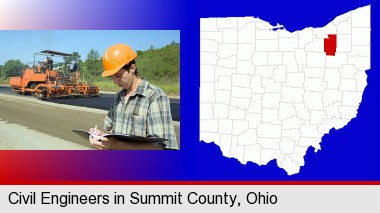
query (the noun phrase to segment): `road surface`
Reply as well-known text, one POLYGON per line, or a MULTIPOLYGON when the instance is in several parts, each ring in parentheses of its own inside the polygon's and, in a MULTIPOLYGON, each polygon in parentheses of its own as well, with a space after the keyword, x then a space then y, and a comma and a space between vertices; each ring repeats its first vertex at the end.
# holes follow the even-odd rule
MULTIPOLYGON (((63 104, 77 106, 81 106, 98 109, 107 110, 109 109, 111 103, 115 96, 115 93, 100 93, 100 97, 82 98, 71 98, 51 99, 46 101, 49 102, 63 104)), ((175 121, 180 121, 180 101, 181 100, 177 99, 170 98, 172 118, 175 121)), ((11 89, 11 87, 4 85, 0 85, 0 94, 5 94, 17 96, 23 96, 20 94, 15 94, 11 89)), ((25 97, 30 98, 36 98, 30 95, 25 95, 25 97)))

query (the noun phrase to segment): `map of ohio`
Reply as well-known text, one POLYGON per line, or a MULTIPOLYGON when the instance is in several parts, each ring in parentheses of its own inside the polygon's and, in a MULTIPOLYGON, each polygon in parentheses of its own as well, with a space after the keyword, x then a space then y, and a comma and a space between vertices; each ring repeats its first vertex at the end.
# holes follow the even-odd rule
POLYGON ((201 30, 200 89, 200 140, 206 143, 213 142, 219 146, 224 156, 237 159, 243 164, 253 162, 259 165, 265 165, 272 160, 276 160, 278 167, 282 168, 290 175, 298 173, 304 164, 304 157, 308 148, 313 147, 315 152, 321 149, 320 144, 324 135, 334 128, 338 130, 347 125, 357 114, 367 82, 366 70, 370 69, 370 51, 371 43, 370 6, 365 6, 339 16, 322 28, 309 28, 289 33, 284 26, 273 26, 260 18, 249 17, 205 18, 200 21, 201 30))

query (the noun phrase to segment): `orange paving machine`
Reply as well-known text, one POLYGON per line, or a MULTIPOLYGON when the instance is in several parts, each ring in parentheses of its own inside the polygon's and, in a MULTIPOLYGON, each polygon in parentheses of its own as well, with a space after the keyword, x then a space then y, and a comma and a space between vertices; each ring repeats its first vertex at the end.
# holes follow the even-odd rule
POLYGON ((73 56, 70 54, 63 53, 49 50, 45 50, 34 54, 43 55, 48 56, 47 60, 39 65, 31 68, 27 68, 24 72, 23 76, 10 78, 10 86, 12 87, 13 91, 24 94, 31 94, 40 99, 45 100, 50 98, 69 97, 85 97, 98 96, 99 94, 98 86, 89 84, 80 79, 80 73, 78 69, 74 74, 65 75, 65 72, 56 70, 53 69, 53 62, 51 58, 53 56, 73 56))

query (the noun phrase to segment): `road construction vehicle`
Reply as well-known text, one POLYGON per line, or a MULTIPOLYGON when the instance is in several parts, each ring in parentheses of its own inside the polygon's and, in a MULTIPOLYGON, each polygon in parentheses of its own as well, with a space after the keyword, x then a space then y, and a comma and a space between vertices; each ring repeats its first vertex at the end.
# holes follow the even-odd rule
POLYGON ((34 64, 32 68, 25 69, 23 75, 19 77, 10 77, 10 85, 15 92, 23 94, 31 94, 40 99, 45 100, 50 98, 71 97, 83 97, 98 96, 99 90, 97 86, 88 83, 80 79, 80 73, 78 69, 76 72, 71 72, 72 70, 66 75, 64 71, 60 70, 54 70, 54 67, 52 57, 55 56, 61 57, 74 55, 50 50, 45 50, 34 54, 34 64), (40 62, 37 67, 35 62, 36 55, 42 55, 47 56, 47 59, 44 63, 40 62))

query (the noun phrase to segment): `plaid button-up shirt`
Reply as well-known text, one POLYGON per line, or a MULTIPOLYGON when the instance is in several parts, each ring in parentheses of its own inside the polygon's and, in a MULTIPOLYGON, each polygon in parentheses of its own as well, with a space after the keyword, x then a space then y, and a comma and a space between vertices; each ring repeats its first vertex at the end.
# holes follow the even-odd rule
MULTIPOLYGON (((111 105, 110 109, 104 122, 104 129, 113 133, 118 133, 142 136, 155 135, 169 140, 162 142, 167 146, 164 148, 173 149, 178 149, 170 108, 170 103, 169 99, 161 89, 151 84, 149 84, 147 80, 142 79, 140 84, 136 90, 135 94, 129 97, 127 104, 125 101, 126 90, 124 89, 117 93, 115 98, 111 105)), ((158 146, 162 146, 159 142, 158 146)))

